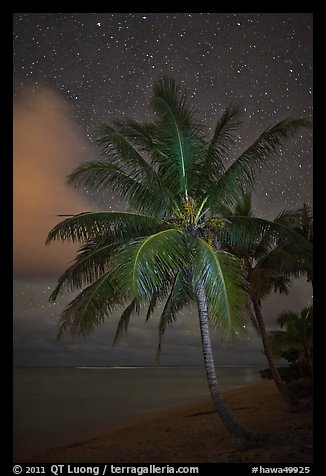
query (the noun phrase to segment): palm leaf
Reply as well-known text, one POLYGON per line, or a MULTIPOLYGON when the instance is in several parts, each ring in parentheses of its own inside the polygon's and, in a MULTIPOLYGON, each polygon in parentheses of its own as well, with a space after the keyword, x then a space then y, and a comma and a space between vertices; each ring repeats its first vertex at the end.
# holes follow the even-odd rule
POLYGON ((194 298, 191 283, 191 278, 190 273, 184 270, 180 270, 176 275, 162 313, 160 318, 159 327, 159 339, 156 357, 157 364, 159 364, 163 342, 163 338, 166 330, 177 318, 177 313, 194 298))
POLYGON ((101 243, 95 242, 85 244, 78 253, 74 263, 65 271, 59 279, 55 288, 51 294, 49 300, 53 302, 55 301, 60 293, 65 290, 70 291, 79 290, 83 287, 92 283, 110 270, 110 261, 118 245, 113 244, 101 243))
POLYGON ((100 236, 106 236, 108 243, 118 242, 127 238, 143 235, 156 230, 159 228, 158 221, 154 218, 146 215, 124 212, 92 211, 74 215, 57 224, 50 232, 47 238, 46 245, 55 240, 73 242, 91 240, 100 236))
POLYGON ((130 320, 131 317, 134 312, 139 312, 139 305, 138 305, 136 300, 134 298, 132 301, 124 311, 122 315, 119 320, 116 332, 113 343, 114 347, 119 341, 123 335, 123 334, 127 333, 128 328, 130 320))
POLYGON ((225 220, 225 226, 216 230, 218 240, 231 246, 250 249, 255 249, 255 246, 260 243, 263 238, 268 239, 271 245, 284 244, 295 244, 307 250, 311 250, 312 246, 310 242, 300 235, 294 230, 280 222, 267 220, 260 218, 249 216, 228 216, 225 220))
POLYGON ((112 165, 116 165, 130 176, 137 180, 144 178, 150 180, 154 178, 155 173, 151 166, 144 158, 132 143, 132 142, 119 132, 107 124, 104 123, 97 127, 97 142, 99 145, 101 150, 112 165))
POLYGON ((181 92, 172 78, 165 77, 154 83, 154 92, 152 100, 152 106, 158 117, 156 137, 155 139, 158 143, 159 154, 157 156, 157 160, 159 164, 159 174, 163 182, 173 195, 187 196, 195 162, 199 154, 199 143, 200 129, 193 119, 194 108, 188 105, 185 94, 181 92))
POLYGON ((91 334, 99 324, 103 323, 105 319, 117 305, 123 304, 123 297, 121 291, 116 286, 110 274, 106 274, 86 288, 72 301, 68 305, 61 314, 59 321, 59 325, 58 338, 61 338, 66 331, 70 331, 73 336, 81 335, 85 336, 91 334))
POLYGON ((91 187, 98 191, 108 188, 127 201, 130 206, 141 213, 145 213, 154 216, 162 216, 168 211, 170 206, 169 199, 162 191, 162 187, 155 189, 149 182, 143 183, 122 170, 121 168, 111 164, 107 161, 99 161, 97 162, 87 162, 81 165, 72 172, 68 177, 68 183, 73 184, 77 187, 83 186, 86 187, 91 187))
POLYGON ((154 291, 151 297, 148 308, 146 316, 146 322, 150 319, 153 313, 156 306, 157 302, 159 298, 159 293, 156 291, 154 291))
POLYGON ((174 277, 167 277, 167 278, 164 282, 160 283, 156 290, 152 293, 149 304, 146 316, 146 322, 150 319, 153 313, 158 302, 164 300, 168 295, 170 291, 172 282, 174 281, 174 277))
POLYGON ((213 136, 209 144, 205 158, 199 162, 199 176, 198 185, 200 189, 204 188, 207 194, 209 192, 211 185, 217 181, 222 176, 225 171, 225 167, 224 162, 227 154, 230 148, 235 142, 235 132, 237 132, 240 124, 240 112, 238 107, 229 106, 225 111, 217 123, 214 132, 213 136))
POLYGON ((313 270, 313 256, 312 249, 305 249, 294 244, 290 244, 285 246, 281 246, 274 249, 268 254, 261 259, 261 265, 266 268, 277 270, 287 276, 298 278, 313 270))
POLYGON ((121 121, 114 121, 114 124, 119 130, 123 136, 131 141, 138 146, 141 151, 146 153, 149 157, 156 152, 156 145, 154 139, 156 131, 156 125, 153 123, 140 123, 130 118, 126 118, 125 120, 121 121))
POLYGON ((275 157, 284 141, 295 134, 300 128, 310 126, 309 122, 303 119, 285 119, 262 133, 260 137, 244 152, 240 156, 226 171, 211 189, 209 195, 209 204, 213 206, 217 203, 222 202, 226 204, 234 205, 242 195, 244 189, 251 189, 254 185, 257 172, 270 163, 272 157, 275 157))
POLYGON ((257 300, 261 300, 265 298, 272 290, 281 294, 288 294, 291 284, 291 280, 280 271, 274 268, 268 268, 264 267, 260 261, 251 271, 248 281, 249 283, 251 295, 255 297, 257 300))
POLYGON ((164 282, 174 276, 175 272, 185 265, 189 257, 189 253, 185 236, 181 230, 177 229, 167 229, 155 234, 137 239, 123 246, 117 255, 117 260, 115 274, 119 287, 123 288, 130 298, 137 298, 140 300, 150 299, 152 295, 164 282))
POLYGON ((210 317, 210 321, 218 331, 220 337, 227 338, 238 332, 243 332, 243 312, 248 305, 248 296, 245 290, 245 282, 240 263, 234 256, 224 251, 216 251, 204 240, 198 237, 194 268, 194 284, 200 283, 204 284, 210 317))

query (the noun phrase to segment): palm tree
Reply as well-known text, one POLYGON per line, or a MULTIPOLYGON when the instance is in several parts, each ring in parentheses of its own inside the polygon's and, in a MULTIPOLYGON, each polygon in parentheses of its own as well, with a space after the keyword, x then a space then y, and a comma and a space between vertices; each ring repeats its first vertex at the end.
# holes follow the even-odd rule
POLYGON ((282 352, 294 351, 297 353, 299 363, 310 369, 311 375, 313 371, 313 307, 309 306, 302 309, 300 313, 296 313, 292 311, 285 311, 280 314, 277 321, 282 330, 278 331, 270 331, 269 337, 273 354, 278 357, 282 356, 282 352))
MULTIPOLYGON (((265 325, 261 310, 261 302, 272 290, 287 294, 290 281, 275 265, 275 261, 271 257, 279 245, 274 235, 270 233, 269 227, 261 233, 257 235, 256 230, 249 227, 252 232, 252 238, 244 245, 237 244, 234 246, 227 245, 228 251, 238 257, 242 262, 248 282, 250 299, 254 314, 252 318, 254 326, 261 337, 266 357, 271 370, 274 381, 282 397, 287 404, 293 406, 286 387, 278 371, 273 358, 269 343, 265 325)), ((251 192, 242 194, 244 195, 237 203, 234 209, 224 206, 221 207, 221 214, 236 228, 242 224, 239 219, 249 218, 249 224, 252 217, 252 213, 251 192)))
MULTIPOLYGON (((154 83, 151 105, 154 112, 154 121, 141 124, 130 119, 98 126, 97 139, 102 154, 99 160, 83 164, 70 174, 68 182, 77 186, 92 187, 97 191, 110 188, 128 204, 130 212, 91 211, 68 217, 52 229, 48 236, 47 244, 56 239, 82 243, 75 261, 60 278, 50 298, 54 301, 62 290, 82 290, 64 310, 59 320, 59 337, 67 330, 76 335, 88 335, 117 307, 129 303, 120 320, 115 341, 127 328, 131 315, 140 312, 142 307, 149 302, 149 313, 158 300, 167 298, 168 320, 177 309, 178 296, 182 296, 179 309, 188 298, 196 298, 207 379, 216 410, 227 428, 240 443, 253 440, 253 435, 236 421, 223 401, 215 371, 208 320, 221 336, 228 337, 243 328, 243 310, 247 302, 243 276, 239 261, 231 254, 218 248, 211 239, 207 222, 214 219, 214 209, 218 203, 234 204, 245 187, 253 187, 257 173, 277 152, 282 143, 299 129, 309 124, 303 119, 286 119, 266 130, 234 162, 229 168, 225 168, 224 157, 234 143, 239 125, 239 112, 237 108, 229 107, 217 122, 212 138, 207 140, 205 128, 195 119, 195 109, 172 78, 164 77, 154 83)), ((217 219, 216 226, 223 227, 224 221, 217 219)))
POLYGON ((254 313, 254 325, 261 336, 265 354, 269 364, 274 381, 284 401, 289 405, 293 405, 286 386, 281 377, 275 364, 264 321, 261 310, 261 301, 273 291, 287 295, 291 284, 291 278, 299 276, 307 271, 312 273, 312 243, 306 234, 300 233, 304 240, 298 240, 296 234, 300 232, 298 225, 301 221, 302 210, 294 211, 282 211, 273 222, 283 233, 275 235, 273 227, 267 227, 258 233, 255 227, 251 227, 252 213, 251 192, 244 194, 233 209, 225 206, 221 207, 221 212, 233 227, 242 227, 247 218, 249 233, 251 232, 251 239, 245 243, 233 246, 227 245, 227 249, 241 260, 244 267, 249 286, 250 299, 254 313), (295 231, 291 235, 290 230, 295 231))

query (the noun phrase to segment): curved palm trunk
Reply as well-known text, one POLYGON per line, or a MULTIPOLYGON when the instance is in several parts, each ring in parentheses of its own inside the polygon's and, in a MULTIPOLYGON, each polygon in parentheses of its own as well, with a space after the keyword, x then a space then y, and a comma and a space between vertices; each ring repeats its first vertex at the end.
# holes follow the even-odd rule
POLYGON ((215 366, 214 362, 209 331, 208 318, 208 310, 205 292, 203 284, 197 284, 196 293, 200 326, 202 345, 207 379, 211 395, 217 412, 227 429, 235 438, 240 443, 250 443, 257 441, 257 437, 252 433, 240 425, 235 419, 226 405, 223 397, 220 391, 215 371, 215 366))
POLYGON ((260 331, 264 348, 265 354, 267 358, 270 369, 275 383, 279 391, 281 396, 286 403, 291 407, 293 407, 293 403, 290 397, 286 387, 276 367, 272 354, 269 343, 263 318, 261 312, 260 304, 256 299, 252 297, 252 302, 255 314, 260 331))

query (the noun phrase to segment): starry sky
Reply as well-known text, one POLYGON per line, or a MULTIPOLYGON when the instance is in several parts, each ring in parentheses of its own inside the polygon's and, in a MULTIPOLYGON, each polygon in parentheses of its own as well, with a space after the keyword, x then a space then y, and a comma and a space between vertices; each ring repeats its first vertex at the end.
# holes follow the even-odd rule
MULTIPOLYGON (((80 162, 97 159, 98 155, 94 142, 94 128, 99 123, 129 116, 140 121, 151 119, 149 104, 153 81, 165 74, 171 75, 188 90, 189 95, 198 106, 198 117, 211 129, 225 108, 231 104, 240 104, 244 120, 234 151, 227 159, 228 164, 266 128, 287 117, 312 118, 313 42, 312 13, 214 13, 15 13, 13 20, 14 158, 14 345, 16 365, 150 365, 154 363, 157 340, 157 314, 149 324, 138 317, 132 321, 128 335, 118 347, 111 348, 113 334, 119 315, 118 311, 87 340, 66 338, 56 343, 56 323, 60 312, 74 295, 65 295, 55 304, 48 304, 48 297, 57 279, 74 257, 76 246, 57 244, 45 247, 44 243, 48 232, 58 221, 57 214, 70 214, 93 209, 123 210, 126 205, 110 192, 96 196, 89 190, 74 191, 65 184, 65 178, 80 162)), ((288 142, 276 160, 259 176, 253 197, 254 215, 272 219, 283 209, 298 209, 306 202, 312 209, 312 131, 303 130, 288 142)), ((195 308, 190 308, 181 315, 178 323, 167 334, 161 364, 198 364, 202 362, 195 308)), ((264 363, 261 344, 254 334, 225 347, 214 339, 217 364, 264 363)), ((276 314, 285 309, 298 310, 312 301, 311 287, 303 279, 294 283, 289 297, 269 297, 263 305, 263 311, 269 328, 273 327, 276 314)))

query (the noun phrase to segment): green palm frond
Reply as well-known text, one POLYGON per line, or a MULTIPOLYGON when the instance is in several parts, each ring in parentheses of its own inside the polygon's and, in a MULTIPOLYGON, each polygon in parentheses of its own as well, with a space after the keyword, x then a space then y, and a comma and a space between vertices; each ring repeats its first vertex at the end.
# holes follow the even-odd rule
POLYGON ((298 210, 286 210, 281 212, 275 221, 287 225, 293 229, 302 236, 308 240, 312 242, 313 240, 313 217, 311 213, 310 209, 305 203, 302 208, 298 210))
POLYGON ((139 313, 140 309, 139 305, 135 299, 134 298, 124 311, 119 320, 115 336, 113 342, 113 346, 115 346, 119 341, 123 335, 123 334, 127 333, 128 328, 131 316, 135 312, 139 313))
POLYGON ((111 164, 107 161, 100 161, 96 162, 88 162, 84 163, 75 169, 68 177, 68 183, 73 184, 77 187, 90 187, 98 191, 105 189, 109 189, 116 193, 127 201, 130 207, 135 209, 141 213, 146 213, 155 216, 163 216, 170 209, 170 202, 168 196, 162 193, 162 187, 155 189, 149 181, 143 183, 122 170, 121 168, 111 164))
POLYGON ((146 322, 150 319, 154 311, 157 304, 157 302, 159 299, 160 293, 156 291, 155 290, 152 294, 149 304, 148 309, 146 315, 146 322))
POLYGON ((137 180, 143 179, 153 180, 156 174, 150 165, 136 148, 131 141, 127 139, 124 135, 107 124, 104 123, 97 127, 97 142, 99 145, 100 149, 110 163, 117 166, 137 180))
POLYGON ((207 298, 210 320, 218 331, 219 338, 227 338, 233 335, 237 332, 243 332, 243 312, 248 305, 248 295, 245 289, 245 283, 243 273, 239 260, 232 255, 224 251, 217 251, 204 240, 199 237, 197 244, 194 267, 194 285, 199 282, 204 284, 207 298))
POLYGON ((182 230, 176 229, 167 229, 152 235, 140 238, 130 242, 121 248, 117 256, 116 268, 114 274, 116 278, 118 285, 125 290, 126 294, 131 298, 136 298, 140 300, 150 299, 152 295, 164 282, 174 276, 175 272, 186 265, 190 255, 185 236, 182 230))
POLYGON ((303 119, 285 119, 274 126, 266 130, 261 135, 226 171, 223 175, 210 190, 208 203, 213 206, 215 203, 222 202, 226 204, 234 205, 242 195, 244 189, 250 190, 254 185, 257 172, 267 165, 271 162, 271 158, 275 157, 284 141, 295 134, 301 127, 309 127, 310 123, 303 119))
POLYGON ((263 267, 262 263, 258 262, 256 266, 251 270, 248 281, 249 283, 251 295, 255 297, 256 300, 261 300, 265 298, 269 295, 272 290, 281 294, 288 294, 291 283, 291 279, 283 274, 281 271, 273 267, 269 268, 263 267))
POLYGON ((57 224, 49 233, 46 244, 48 244, 55 240, 76 242, 91 240, 100 236, 105 236, 108 243, 118 242, 132 237, 141 236, 150 233, 159 229, 159 223, 156 218, 150 216, 134 213, 122 212, 94 211, 90 211, 74 215, 57 224))
POLYGON ((156 124, 148 122, 146 123, 140 123, 130 118, 126 118, 126 119, 118 121, 114 121, 114 124, 125 138, 131 141, 139 147, 139 149, 150 157, 151 157, 151 154, 156 152, 156 144, 154 139, 156 132, 156 124))
POLYGON ((251 217, 252 215, 252 198, 250 190, 249 192, 244 192, 241 198, 236 204, 234 212, 235 217, 236 216, 244 216, 251 217))
POLYGON ((104 242, 94 242, 88 243, 80 249, 74 262, 62 275, 59 279, 55 288, 48 299, 52 302, 55 301, 60 293, 66 290, 70 292, 91 284, 98 279, 104 274, 109 272, 110 268, 110 261, 118 245, 104 242))
POLYGON ((204 159, 199 162, 199 176, 198 185, 200 189, 204 187, 206 193, 208 193, 212 184, 216 182, 221 177, 225 171, 225 167, 224 163, 226 156, 232 145, 234 145, 236 139, 235 134, 238 130, 241 123, 240 120, 240 111, 239 107, 229 106, 218 121, 215 128, 213 136, 208 146, 206 155, 204 159))
POLYGON ((187 196, 191 181, 195 162, 199 155, 200 133, 199 125, 193 120, 194 108, 188 104, 186 95, 182 93, 173 79, 168 77, 163 77, 154 84, 154 88, 152 102, 152 106, 158 118, 157 123, 156 140, 158 144, 158 153, 156 157, 159 167, 159 174, 163 182, 174 196, 187 196))
POLYGON ((150 299, 146 316, 146 322, 150 319, 153 313, 158 302, 164 300, 168 295, 170 291, 172 283, 173 283, 174 279, 174 277, 166 277, 168 278, 159 284, 159 285, 153 293, 150 299))
POLYGON ((274 238, 274 242, 276 242, 279 235, 275 229, 273 237, 271 229, 272 222, 257 218, 245 216, 229 216, 226 218, 222 219, 223 226, 218 227, 215 231, 216 235, 216 240, 221 243, 226 245, 237 252, 243 250, 251 254, 255 251, 257 244, 261 242, 262 238, 268 233, 270 234, 270 238, 274 238))
POLYGON ((289 293, 289 288, 291 287, 292 283, 291 279, 288 277, 282 274, 278 275, 275 275, 271 276, 271 285, 273 289, 274 293, 278 293, 288 295, 289 293))
POLYGON ((274 220, 275 223, 278 223, 286 226, 292 228, 299 226, 300 222, 300 216, 297 210, 282 210, 276 217, 274 220))
POLYGON ((312 246, 310 242, 300 235, 294 230, 287 226, 277 221, 271 221, 260 218, 248 216, 229 216, 225 221, 225 226, 218 229, 218 239, 222 242, 234 247, 249 248, 255 249, 255 245, 261 242, 264 237, 270 241, 271 245, 284 244, 284 245, 290 243, 307 250, 311 250, 312 246))
POLYGON ((277 270, 286 276, 290 276, 294 278, 298 278, 313 270, 313 256, 312 249, 300 247, 293 244, 289 244, 284 246, 280 246, 274 249, 269 253, 261 257, 261 265, 265 268, 273 269, 277 270))
POLYGON ((283 330, 284 326, 288 332, 293 332, 298 329, 303 328, 303 326, 307 325, 312 328, 313 316, 313 306, 307 306, 301 310, 299 314, 293 311, 284 311, 277 317, 277 322, 283 330))
POLYGON ((75 336, 81 335, 86 336, 92 333, 97 326, 101 324, 117 305, 121 305, 124 302, 122 294, 115 284, 110 274, 106 274, 83 290, 74 300, 69 303, 62 313, 59 320, 59 325, 58 338, 61 338, 66 331, 68 331, 75 336))
POLYGON ((176 320, 178 312, 191 301, 194 297, 192 289, 191 278, 189 271, 184 270, 180 270, 176 275, 162 313, 160 318, 159 327, 159 340, 156 358, 156 362, 159 364, 164 335, 167 328, 176 320))

